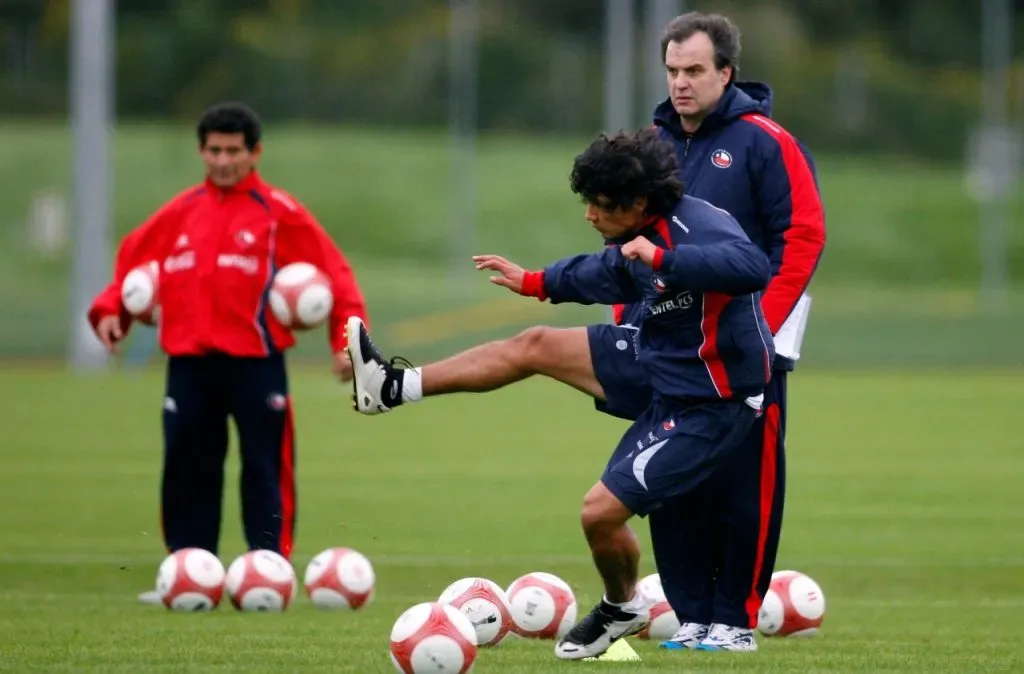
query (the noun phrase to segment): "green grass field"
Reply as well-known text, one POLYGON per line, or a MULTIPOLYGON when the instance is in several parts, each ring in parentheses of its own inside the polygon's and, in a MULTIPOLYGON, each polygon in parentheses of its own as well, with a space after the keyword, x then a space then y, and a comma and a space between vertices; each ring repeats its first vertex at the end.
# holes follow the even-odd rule
MULTIPOLYGON (((477 226, 471 232, 453 232, 450 196, 453 192, 446 138, 437 133, 271 124, 267 131, 263 175, 292 192, 312 209, 349 256, 365 289, 376 331, 413 359, 433 358, 468 343, 539 321, 568 325, 602 318, 600 311, 562 309, 546 312, 534 303, 500 302, 505 296, 472 271, 467 259, 472 252, 502 253, 527 266, 541 265, 562 256, 595 249, 600 244, 584 221, 579 201, 568 189, 567 172, 588 138, 486 136, 480 141, 475 169, 477 226), (439 314, 449 316, 448 328, 437 329, 439 314)), ((888 158, 872 160, 819 156, 817 163, 828 224, 828 244, 812 289, 815 305, 805 356, 819 364, 846 366, 879 365, 1019 365, 1019 335, 1024 329, 1024 212, 1024 197, 1014 197, 1008 245, 1011 277, 1017 281, 1004 308, 984 308, 979 300, 979 213, 959 169, 888 158)), ((0 294, 5 319, 0 325, 0 357, 61 358, 67 345, 70 248, 50 259, 29 248, 25 219, 35 194, 49 188, 70 195, 70 136, 65 126, 7 121, 0 128, 0 294)), ((118 236, 136 225, 175 192, 201 179, 191 127, 122 125, 114 135, 112 215, 118 236)), ((303 344, 301 354, 318 353, 303 344)))
MULTIPOLYGON (((372 558, 379 575, 377 600, 360 614, 315 611, 304 595, 284 614, 240 614, 225 606, 212 614, 177 614, 135 603, 136 593, 151 586, 162 553, 157 516, 161 383, 156 370, 77 378, 60 371, 24 367, 0 369, 0 394, 7 423, 0 460, 0 601, 0 671, 134 672, 139 671, 261 671, 388 672, 387 636, 396 617, 411 604, 434 599, 449 582, 468 575, 484 575, 504 586, 521 573, 546 569, 570 581, 584 610, 600 596, 577 522, 582 493, 593 483, 625 423, 593 413, 585 397, 546 381, 531 381, 494 394, 431 400, 379 418, 360 417, 349 410, 348 393, 323 372, 303 369, 293 376, 298 425, 299 523, 294 561, 300 574, 311 555, 331 545, 353 546, 372 558)), ((822 584, 829 606, 822 636, 807 641, 762 640, 759 654, 662 653, 649 643, 635 644, 644 662, 626 665, 564 663, 554 660, 551 642, 517 641, 480 654, 476 671, 533 674, 571 671, 1013 672, 1024 668, 1024 523, 1019 486, 1024 478, 1024 445, 1011 421, 1024 397, 1024 381, 1016 374, 821 371, 806 369, 792 377, 787 513, 779 566, 806 571, 822 584)), ((237 504, 237 453, 232 450, 221 556, 226 563, 243 550, 237 504)), ((643 523, 644 573, 653 571, 643 523)))

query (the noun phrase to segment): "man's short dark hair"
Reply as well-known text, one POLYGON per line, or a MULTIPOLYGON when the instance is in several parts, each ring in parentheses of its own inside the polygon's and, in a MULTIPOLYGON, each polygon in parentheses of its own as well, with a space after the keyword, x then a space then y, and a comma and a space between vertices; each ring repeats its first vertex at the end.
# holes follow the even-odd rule
POLYGON ((741 37, 739 28, 727 17, 717 14, 706 14, 699 12, 690 12, 679 16, 668 23, 664 32, 661 43, 661 53, 664 62, 668 44, 672 42, 682 42, 699 32, 708 35, 714 48, 715 67, 720 71, 727 66, 733 67, 730 82, 735 79, 739 69, 739 61, 741 49, 741 37))
POLYGON ((251 152, 259 142, 262 134, 261 122, 256 112, 243 103, 233 102, 215 104, 207 109, 202 116, 197 127, 197 134, 200 147, 205 146, 209 133, 238 134, 243 134, 245 145, 251 152))
POLYGON ((650 215, 665 216, 672 211, 684 193, 684 185, 678 174, 678 164, 674 148, 671 143, 661 140, 656 130, 649 127, 630 133, 620 132, 614 135, 601 134, 575 159, 570 178, 571 189, 586 201, 614 209, 618 207, 628 208, 642 198, 647 200, 646 212, 650 215))

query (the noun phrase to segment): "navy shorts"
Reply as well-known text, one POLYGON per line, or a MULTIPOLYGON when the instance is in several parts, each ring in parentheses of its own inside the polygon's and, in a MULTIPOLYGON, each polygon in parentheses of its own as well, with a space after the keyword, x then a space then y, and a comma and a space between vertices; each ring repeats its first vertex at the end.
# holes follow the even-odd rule
POLYGON ((711 477, 734 456, 743 443, 760 412, 742 401, 716 400, 668 407, 656 399, 624 434, 608 463, 601 479, 605 486, 636 515, 645 516, 668 500, 692 491, 711 477))
POLYGON ((596 378, 604 390, 605 400, 595 399, 595 408, 607 414, 632 421, 640 417, 650 404, 652 395, 646 374, 637 359, 637 343, 638 329, 607 324, 595 324, 587 327, 588 338, 592 363, 596 378))

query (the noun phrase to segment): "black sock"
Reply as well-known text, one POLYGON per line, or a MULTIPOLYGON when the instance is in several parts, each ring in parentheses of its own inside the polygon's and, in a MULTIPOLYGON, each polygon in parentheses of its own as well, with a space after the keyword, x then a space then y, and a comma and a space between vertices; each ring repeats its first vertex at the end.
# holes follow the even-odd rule
POLYGON ((402 392, 405 370, 402 368, 388 368, 385 380, 381 392, 381 401, 387 408, 393 408, 403 403, 402 392))

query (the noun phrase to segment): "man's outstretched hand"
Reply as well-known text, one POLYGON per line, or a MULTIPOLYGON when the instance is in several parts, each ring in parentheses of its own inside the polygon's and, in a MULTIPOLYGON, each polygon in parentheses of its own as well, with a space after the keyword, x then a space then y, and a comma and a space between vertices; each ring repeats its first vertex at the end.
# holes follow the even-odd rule
POLYGON ((472 257, 477 270, 488 270, 498 272, 497 276, 490 277, 491 282, 517 293, 522 294, 525 271, 522 267, 502 257, 494 255, 478 255, 472 257))

